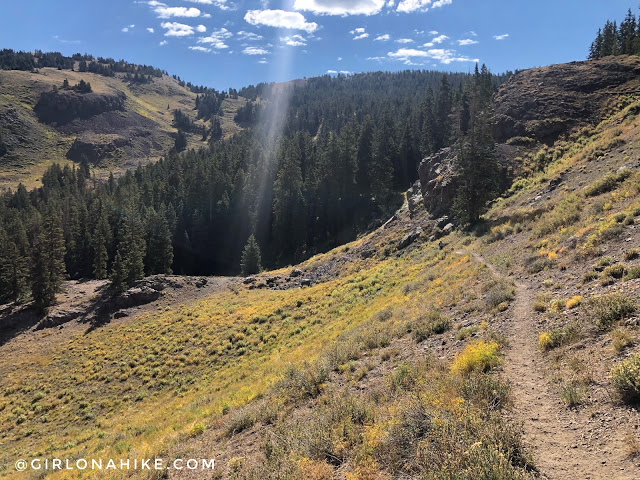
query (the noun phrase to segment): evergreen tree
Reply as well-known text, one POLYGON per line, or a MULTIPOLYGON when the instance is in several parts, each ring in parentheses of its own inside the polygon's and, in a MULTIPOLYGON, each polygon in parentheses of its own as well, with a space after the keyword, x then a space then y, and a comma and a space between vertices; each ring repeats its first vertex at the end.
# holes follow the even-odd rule
POLYGON ((137 280, 144 278, 144 271, 145 243, 142 229, 139 224, 139 221, 131 214, 127 214, 122 220, 119 233, 119 239, 116 256, 113 267, 112 274, 112 285, 115 290, 122 289, 124 285, 129 286, 137 280))
POLYGON ((261 254, 259 246, 253 234, 249 238, 242 253, 241 264, 241 271, 244 276, 258 273, 262 270, 261 259, 261 254))
POLYGON ((454 214, 460 223, 475 223, 486 210, 488 202, 494 198, 498 191, 499 167, 495 154, 495 143, 492 136, 493 128, 493 123, 490 91, 486 89, 487 80, 491 77, 484 66, 481 73, 476 70, 473 80, 469 86, 471 90, 470 115, 469 127, 466 133, 458 132, 458 153, 455 166, 458 185, 453 207, 454 214))
POLYGON ((14 222, 13 225, 12 235, 7 234, 0 225, 0 302, 9 301, 20 302, 28 296, 29 291, 28 280, 29 276, 28 255, 28 242, 25 231, 20 222, 14 222))
POLYGON ((65 252, 65 246, 63 232, 57 212, 53 207, 49 207, 44 216, 41 231, 37 237, 33 247, 32 260, 31 288, 35 306, 38 311, 45 312, 47 308, 54 304, 56 299, 56 294, 60 291, 65 272, 64 258, 65 252))
POLYGON ((294 140, 282 142, 280 154, 281 160, 274 185, 273 202, 273 228, 277 236, 277 243, 284 254, 288 256, 304 250, 305 230, 306 222, 304 217, 305 207, 304 203, 302 174, 300 166, 300 160, 301 154, 299 146, 294 140))
POLYGON ((150 216, 148 222, 147 258, 145 262, 147 271, 150 275, 157 274, 172 274, 171 266, 174 258, 171 234, 166 217, 158 213, 153 212, 150 216))
POLYGON ((187 146, 187 138, 185 134, 182 130, 179 130, 176 136, 176 138, 174 144, 174 148, 176 152, 181 152, 185 150, 187 146))
POLYGON ((382 117, 373 137, 372 144, 372 156, 370 161, 369 174, 369 182, 371 186, 371 191, 378 207, 385 205, 391 192, 393 176, 393 161, 397 154, 394 139, 394 132, 387 114, 383 112, 382 117))

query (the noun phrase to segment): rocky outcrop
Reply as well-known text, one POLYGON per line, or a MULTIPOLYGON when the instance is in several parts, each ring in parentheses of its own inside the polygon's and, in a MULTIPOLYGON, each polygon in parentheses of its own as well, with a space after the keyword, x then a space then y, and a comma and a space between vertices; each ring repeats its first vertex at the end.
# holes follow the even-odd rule
POLYGON ((456 189, 456 185, 454 173, 454 165, 456 158, 455 150, 452 146, 441 150, 436 154, 426 158, 421 162, 418 168, 418 174, 423 202, 425 207, 432 217, 436 217, 449 211, 454 199, 456 189))
POLYGON ((120 92, 115 92, 112 94, 82 93, 66 90, 44 91, 34 107, 34 111, 40 121, 49 124, 62 125, 79 118, 87 118, 107 112, 125 109, 125 103, 126 97, 124 93, 120 92))
POLYGON ((495 135, 497 141, 501 144, 514 137, 528 137, 543 143, 551 144, 562 135, 575 128, 598 123, 606 113, 610 104, 619 100, 619 93, 637 90, 637 79, 640 75, 640 57, 609 57, 600 60, 585 62, 577 62, 527 70, 515 74, 498 92, 495 99, 496 108, 495 115, 496 124, 495 135))
POLYGON ((112 135, 90 136, 79 135, 76 139, 67 153, 67 158, 73 161, 79 162, 85 159, 91 163, 96 164, 106 159, 110 159, 116 157, 121 148, 130 144, 129 140, 118 135, 112 135))

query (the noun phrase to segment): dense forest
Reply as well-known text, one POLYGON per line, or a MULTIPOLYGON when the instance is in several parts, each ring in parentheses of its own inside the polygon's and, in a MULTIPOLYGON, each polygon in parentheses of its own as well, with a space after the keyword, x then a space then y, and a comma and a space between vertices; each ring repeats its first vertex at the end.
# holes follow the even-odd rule
POLYGON ((604 26, 599 30, 596 38, 591 45, 589 52, 589 59, 596 59, 612 55, 640 55, 640 22, 629 8, 625 19, 619 24, 615 21, 607 21, 604 26))
MULTIPOLYGON (((494 76, 484 67, 473 74, 448 74, 413 71, 313 78, 284 92, 264 84, 260 89, 259 112, 246 129, 226 140, 211 139, 209 148, 179 152, 176 147, 162 160, 101 183, 95 180, 87 163, 71 168, 54 165, 44 174, 41 187, 28 192, 23 185, 0 196, 0 301, 33 299, 45 309, 63 278, 111 278, 113 290, 120 290, 148 273, 211 274, 252 273, 264 265, 269 267, 294 262, 348 241, 401 205, 402 193, 415 179, 419 159, 455 142, 459 147, 462 184, 456 206, 461 218, 473 222, 494 191, 494 184, 479 182, 495 174, 494 142, 491 136, 491 98, 496 87, 508 76, 494 76), (282 97, 288 100, 282 109, 282 97)), ((222 102, 199 95, 199 116, 214 115, 222 102)), ((178 110, 173 114, 178 127, 189 129, 191 125, 178 110)))

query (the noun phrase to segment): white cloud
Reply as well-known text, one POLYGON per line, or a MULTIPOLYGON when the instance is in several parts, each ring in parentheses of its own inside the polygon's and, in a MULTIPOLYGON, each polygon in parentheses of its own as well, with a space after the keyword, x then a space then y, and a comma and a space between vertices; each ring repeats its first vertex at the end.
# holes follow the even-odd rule
POLYGON ((503 34, 501 35, 497 35, 493 37, 496 40, 500 41, 505 39, 509 37, 511 35, 507 34, 503 34))
POLYGON ((176 37, 189 36, 194 34, 194 27, 176 22, 161 22, 161 27, 167 30, 164 35, 167 36, 174 36, 176 37))
POLYGON ((396 40, 397 43, 405 44, 412 43, 415 41, 413 39, 405 38, 401 38, 396 40))
POLYGON ((354 28, 356 29, 350 31, 351 34, 361 34, 365 32, 365 28, 361 27, 357 28, 354 28))
POLYGON ((185 1, 198 4, 209 5, 213 5, 217 6, 222 9, 226 10, 230 8, 226 6, 226 0, 185 0, 185 1))
POLYGON ((266 55, 270 53, 269 51, 263 48, 259 47, 247 47, 242 51, 244 54, 251 55, 266 55))
POLYGON ((440 35, 432 39, 431 43, 441 44, 441 43, 450 38, 446 35, 440 35))
POLYGON ((387 0, 295 0, 293 8, 297 10, 301 10, 310 11, 316 14, 337 15, 371 15, 379 13, 385 4, 387 0))
POLYGON ((293 35, 280 38, 282 42, 289 46, 305 46, 307 45, 307 41, 303 36, 296 34, 293 35))
POLYGON ((388 34, 382 34, 384 35, 380 35, 373 40, 375 41, 387 41, 390 39, 390 35, 388 34))
POLYGON ((154 33, 155 29, 154 31, 154 28, 149 27, 145 29, 147 30, 146 31, 150 33, 154 33))
POLYGON ((449 64, 453 62, 478 62, 478 59, 474 59, 458 54, 455 50, 445 49, 433 49, 425 50, 401 48, 394 52, 388 52, 388 56, 391 58, 404 61, 407 64, 412 64, 411 59, 416 58, 420 58, 436 60, 443 64, 449 64))
POLYGON ((328 69, 326 73, 329 74, 336 74, 339 72, 335 70, 331 70, 331 68, 329 71, 328 69))
POLYGON ((164 40, 160 42, 159 41, 159 46, 163 46, 167 44, 169 42, 165 40, 164 40))
POLYGON ((241 41, 259 41, 263 39, 263 37, 262 36, 252 32, 242 31, 238 31, 236 35, 237 35, 237 38, 241 41))
POLYGON ((317 23, 313 22, 307 22, 304 16, 297 12, 291 12, 280 10, 249 10, 244 17, 245 21, 252 25, 263 25, 280 28, 303 30, 309 33, 314 32, 318 27, 317 23))
POLYGON ((436 8, 451 4, 453 0, 435 0, 437 1, 429 0, 403 0, 398 4, 397 11, 401 12, 408 13, 416 11, 421 11, 425 12, 430 9, 436 8))
POLYGON ((196 31, 200 33, 202 33, 206 32, 207 29, 206 28, 204 25, 199 25, 196 27, 196 31))
POLYGON ((214 48, 219 49, 224 49, 229 48, 225 41, 227 39, 233 36, 233 33, 223 27, 219 29, 213 30, 209 36, 199 38, 197 43, 206 44, 214 48))
POLYGON ((122 32, 128 32, 136 26, 133 24, 126 26, 121 29, 122 32))
POLYGON ((359 35, 358 35, 353 38, 353 40, 357 40, 367 38, 369 37, 369 34, 367 33, 363 33, 359 35))
POLYGON ((431 35, 438 35, 439 33, 438 31, 434 30, 427 32, 431 35))
POLYGON ((211 49, 209 48, 204 47, 200 46, 189 46, 188 48, 191 50, 203 52, 211 52, 211 49))
POLYGON ((201 12, 199 9, 192 7, 189 8, 185 7, 177 7, 157 6, 154 10, 159 18, 184 17, 192 18, 200 16, 201 12))
POLYGON ((344 59, 342 57, 338 57, 337 59, 338 61, 342 61, 344 59))
POLYGON ((264 58, 260 59, 257 63, 262 64, 266 64, 269 62, 264 58))
POLYGON ((462 39, 457 41, 459 46, 464 46, 478 44, 479 42, 475 40, 471 39, 462 39))

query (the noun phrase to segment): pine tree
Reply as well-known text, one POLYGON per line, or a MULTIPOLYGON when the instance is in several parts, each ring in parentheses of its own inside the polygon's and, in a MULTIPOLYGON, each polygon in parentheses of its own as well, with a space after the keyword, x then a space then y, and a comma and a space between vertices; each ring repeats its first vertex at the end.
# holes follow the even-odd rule
POLYGON ((128 274, 127 270, 127 266, 121 254, 120 250, 118 250, 115 256, 112 269, 111 278, 111 288, 117 292, 121 292, 125 290, 127 286, 127 278, 128 274))
POLYGON ((29 275, 28 258, 28 240, 21 222, 13 222, 11 226, 12 235, 7 234, 0 224, 0 302, 9 301, 19 302, 27 297, 29 292, 28 279, 29 275))
POLYGON ((41 312, 45 312, 47 308, 54 304, 56 299, 56 294, 60 291, 65 272, 64 258, 65 250, 63 231, 60 226, 58 214, 53 207, 49 207, 44 216, 41 231, 34 242, 32 260, 32 293, 36 309, 41 312))
POLYGON ((262 270, 261 261, 261 254, 259 246, 253 234, 249 238, 242 253, 241 264, 241 271, 244 276, 258 273, 262 270))
POLYGON ((273 228, 276 233, 276 240, 285 255, 292 255, 299 251, 304 250, 304 243, 306 222, 304 216, 305 209, 303 191, 303 183, 300 162, 301 153, 298 145, 295 140, 283 142, 280 153, 281 160, 274 185, 273 200, 273 228))
POLYGON ((129 286, 138 280, 144 278, 144 261, 146 246, 142 230, 137 219, 131 214, 129 214, 122 220, 119 232, 119 241, 112 271, 112 287, 116 290, 122 289, 124 285, 129 286))
POLYGON ((172 274, 171 267, 174 258, 171 233, 166 219, 163 215, 154 212, 150 216, 148 222, 148 227, 147 256, 145 261, 147 272, 152 275, 155 274, 172 274))
POLYGON ((451 137, 451 129, 452 95, 447 75, 443 75, 441 82, 440 89, 438 93, 435 114, 435 119, 437 127, 434 132, 434 146, 433 144, 434 153, 449 145, 451 137))
POLYGON ((389 198, 393 183, 393 162, 397 154, 396 145, 394 141, 394 130, 387 113, 383 112, 378 128, 375 130, 372 142, 372 154, 369 171, 369 182, 371 186, 371 192, 378 206, 382 206, 386 204, 389 198))
POLYGON ((495 154, 495 143, 492 136, 493 124, 491 101, 491 92, 487 87, 487 81, 491 78, 489 72, 483 67, 481 74, 477 69, 471 84, 470 120, 468 132, 458 132, 458 153, 455 166, 458 185, 453 207, 454 214, 460 223, 475 223, 486 210, 488 202, 494 198, 498 190, 499 167, 495 154))

